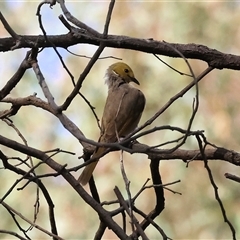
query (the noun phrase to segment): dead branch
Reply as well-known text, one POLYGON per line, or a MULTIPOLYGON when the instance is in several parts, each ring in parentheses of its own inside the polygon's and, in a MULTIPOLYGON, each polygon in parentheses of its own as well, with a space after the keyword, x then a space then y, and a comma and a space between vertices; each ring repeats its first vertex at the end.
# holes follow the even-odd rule
MULTIPOLYGON (((128 36, 112 35, 109 34, 107 38, 97 38, 89 34, 83 34, 81 30, 77 29, 74 34, 70 33, 61 35, 48 35, 48 38, 56 47, 60 47, 66 49, 71 46, 79 44, 86 44, 86 43, 98 46, 103 42, 106 47, 124 49, 139 51, 147 53, 156 54, 162 55, 170 57, 179 58, 180 56, 168 46, 164 42, 150 39, 141 39, 129 37, 128 36)), ((186 58, 190 59, 194 59, 201 60, 205 62, 213 68, 220 69, 225 69, 240 70, 240 56, 232 54, 223 53, 215 49, 212 49, 206 46, 192 43, 188 44, 168 43, 183 54, 186 58)), ((17 49, 26 48, 31 48, 36 46, 36 41, 38 48, 43 48, 52 47, 51 44, 46 42, 44 36, 36 36, 20 35, 24 40, 17 47, 17 49)), ((11 38, 0 38, 0 52, 4 52, 9 51, 15 46, 15 39, 10 37, 11 38)))

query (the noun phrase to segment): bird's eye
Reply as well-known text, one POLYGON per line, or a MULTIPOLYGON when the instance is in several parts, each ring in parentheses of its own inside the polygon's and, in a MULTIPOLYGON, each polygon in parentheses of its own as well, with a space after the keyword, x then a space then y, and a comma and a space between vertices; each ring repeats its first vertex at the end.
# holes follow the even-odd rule
POLYGON ((129 69, 124 69, 124 70, 127 74, 129 71, 129 69))

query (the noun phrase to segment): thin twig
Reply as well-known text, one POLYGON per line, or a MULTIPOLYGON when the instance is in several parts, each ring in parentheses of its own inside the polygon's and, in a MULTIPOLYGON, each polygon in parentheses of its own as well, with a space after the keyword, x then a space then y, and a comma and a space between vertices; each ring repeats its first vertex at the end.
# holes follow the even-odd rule
POLYGON ((19 35, 14 31, 8 23, 7 21, 2 14, 0 10, 0 19, 4 27, 11 36, 16 40, 20 39, 19 38, 19 35))
POLYGON ((192 75, 184 73, 174 68, 170 65, 164 61, 158 56, 156 55, 158 54, 153 54, 156 58, 168 67, 181 75, 186 75, 184 76, 192 77, 192 75))
POLYGON ((108 31, 109 27, 112 14, 113 8, 114 8, 115 0, 111 0, 109 6, 107 16, 105 22, 103 34, 103 37, 106 38, 108 34, 108 31))
MULTIPOLYGON (((197 141, 199 145, 199 148, 201 152, 202 156, 204 160, 204 167, 206 168, 209 178, 209 179, 214 191, 216 201, 217 201, 221 210, 224 221, 227 223, 232 233, 233 240, 236 240, 236 233, 235 229, 232 224, 228 219, 225 208, 224 207, 221 199, 218 192, 218 188, 215 182, 210 168, 208 165, 208 161, 205 154, 205 149, 207 145, 207 143, 205 143, 203 147, 202 142, 202 140, 200 136, 196 136, 197 141)), ((205 142, 204 138, 203 139, 205 142)))
POLYGON ((237 176, 229 173, 225 173, 224 175, 226 178, 234 181, 240 183, 240 177, 237 176))
POLYGON ((129 214, 131 220, 130 222, 132 229, 133 232, 134 230, 134 223, 133 216, 134 218, 133 213, 132 206, 131 195, 130 186, 130 182, 128 178, 124 167, 123 158, 123 151, 121 151, 120 158, 120 166, 123 179, 125 184, 125 188, 127 193, 128 199, 129 212, 130 216, 129 214))
POLYGON ((64 239, 52 233, 41 227, 35 223, 31 221, 25 217, 20 213, 11 207, 3 201, 1 201, 1 203, 4 207, 8 209, 15 214, 25 221, 32 225, 33 226, 37 229, 45 233, 50 236, 56 238, 54 239, 62 240, 64 239))
POLYGON ((75 25, 81 29, 85 29, 87 32, 96 37, 101 37, 101 34, 95 30, 83 23, 73 16, 71 14, 68 10, 65 5, 65 1, 63 0, 58 0, 58 4, 59 3, 62 10, 62 11, 67 19, 67 20, 71 22, 75 25))
POLYGON ((25 238, 14 232, 0 229, 0 233, 7 234, 14 236, 20 239, 21 240, 27 240, 27 238, 25 238))
POLYGON ((194 86, 195 86, 196 82, 198 82, 204 78, 204 76, 205 76, 214 69, 213 67, 209 67, 201 73, 198 77, 196 77, 195 81, 193 81, 188 85, 185 87, 168 101, 164 106, 149 119, 143 124, 139 127, 137 128, 131 133, 127 136, 126 137, 125 139, 127 139, 134 135, 134 134, 138 132, 144 128, 149 125, 164 112, 165 112, 165 110, 169 108, 177 99, 181 97, 187 92, 194 86))
MULTIPOLYGON (((52 200, 46 188, 39 178, 35 178, 37 177, 35 176, 30 175, 30 172, 34 169, 30 169, 29 172, 26 172, 21 169, 15 167, 8 163, 7 158, 0 150, 0 159, 2 159, 4 167, 16 173, 23 175, 25 179, 31 179, 31 181, 36 183, 38 185, 42 192, 48 204, 49 208, 49 218, 52 231, 53 234, 58 235, 57 230, 54 212, 54 205, 52 200)), ((15 221, 21 231, 22 231, 20 226, 17 221, 15 221)), ((27 237, 27 236, 24 231, 25 236, 27 237)), ((37 167, 36 165, 35 168, 37 167)), ((12 188, 14 187, 13 185, 12 188)), ((5 196, 7 196, 6 194, 5 196)), ((3 197, 2 199, 4 199, 3 197)))
POLYGON ((142 238, 144 240, 148 240, 148 238, 138 222, 138 221, 133 214, 132 215, 128 207, 128 206, 125 201, 120 191, 117 186, 115 186, 114 191, 119 201, 124 208, 125 210, 128 214, 136 227, 138 233, 142 238))
POLYGON ((31 51, 28 51, 24 59, 21 63, 16 73, 12 76, 10 80, 8 80, 6 84, 0 91, 0 100, 1 100, 8 95, 15 86, 19 83, 27 69, 31 68, 31 64, 29 62, 29 57, 31 53, 31 51))
POLYGON ((95 63, 102 52, 104 50, 105 46, 104 44, 100 44, 99 48, 96 51, 83 71, 79 77, 79 78, 74 88, 63 104, 59 107, 60 111, 66 110, 68 108, 72 101, 78 93, 81 87, 83 82, 87 75, 90 71, 95 63))
POLYGON ((137 213, 143 217, 148 221, 159 231, 163 238, 163 240, 167 240, 167 239, 171 240, 171 238, 167 237, 167 236, 163 230, 162 230, 158 224, 153 221, 150 217, 140 210, 134 206, 134 209, 133 210, 137 213))

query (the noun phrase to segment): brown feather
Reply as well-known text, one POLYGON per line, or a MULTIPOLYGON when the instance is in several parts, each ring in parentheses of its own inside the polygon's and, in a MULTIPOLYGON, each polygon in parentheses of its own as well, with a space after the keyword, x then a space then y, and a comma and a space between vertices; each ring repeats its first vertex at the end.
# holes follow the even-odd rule
MULTIPOLYGON (((126 82, 121 77, 117 76, 112 76, 113 79, 108 80, 110 84, 108 95, 104 109, 102 121, 101 126, 101 136, 98 142, 107 143, 112 143, 117 141, 119 136, 119 138, 127 135, 133 131, 137 126, 141 117, 145 104, 145 97, 141 91, 133 87, 126 82)), ((90 179, 99 159, 98 160, 86 166, 84 170, 80 176, 78 180, 84 186, 90 179)), ((102 147, 97 148, 92 157, 93 158, 97 158, 102 155, 106 148, 102 147)))

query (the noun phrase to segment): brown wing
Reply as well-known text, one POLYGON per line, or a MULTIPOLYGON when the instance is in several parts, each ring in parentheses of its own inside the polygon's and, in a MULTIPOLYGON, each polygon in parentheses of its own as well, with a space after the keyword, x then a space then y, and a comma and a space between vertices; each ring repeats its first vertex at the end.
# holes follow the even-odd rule
MULTIPOLYGON (((109 91, 104 110, 102 121, 102 132, 100 137, 99 142, 113 142, 117 141, 117 137, 116 132, 117 131, 119 137, 125 136, 131 132, 136 128, 141 116, 143 110, 145 105, 145 98, 141 91, 127 84, 123 84, 118 87, 109 91)), ((83 186, 88 182, 92 175, 92 173, 95 168, 97 164, 97 161, 86 166, 86 167, 80 176, 78 180, 83 186)), ((98 147, 91 158, 97 158, 107 149, 103 147, 98 147)))
POLYGON ((132 87, 128 84, 123 84, 119 86, 119 87, 112 91, 109 91, 109 93, 104 110, 102 122, 102 135, 100 139, 101 142, 113 142, 117 141, 116 130, 119 137, 125 136, 131 132, 136 128, 142 114, 145 104, 145 98, 141 91, 137 89, 132 87))

